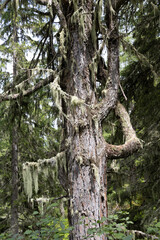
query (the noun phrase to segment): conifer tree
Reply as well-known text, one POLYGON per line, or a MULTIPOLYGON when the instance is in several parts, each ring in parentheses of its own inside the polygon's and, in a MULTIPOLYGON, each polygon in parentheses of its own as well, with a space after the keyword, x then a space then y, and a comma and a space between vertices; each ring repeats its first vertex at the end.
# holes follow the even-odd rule
MULTIPOLYGON (((131 124, 129 115, 124 107, 118 100, 118 95, 120 83, 119 62, 119 46, 121 36, 119 30, 119 15, 129 2, 125 0, 110 0, 106 1, 80 0, 51 1, 41 0, 35 0, 36 4, 30 1, 31 6, 35 7, 37 12, 44 20, 48 12, 43 14, 39 6, 42 6, 49 11, 52 21, 50 21, 49 28, 46 27, 48 23, 41 30, 44 35, 44 41, 40 42, 37 48, 40 53, 37 58, 32 61, 31 70, 33 74, 35 65, 38 75, 42 74, 44 69, 48 74, 45 78, 32 82, 27 79, 27 85, 16 92, 6 91, 0 96, 0 101, 14 101, 20 97, 24 98, 34 93, 43 87, 49 84, 50 90, 52 94, 53 100, 59 111, 62 128, 62 140, 60 150, 58 154, 52 158, 26 163, 23 168, 24 174, 25 189, 31 198, 32 192, 32 173, 34 176, 35 190, 37 190, 37 174, 35 179, 35 173, 40 167, 41 169, 48 164, 53 168, 53 172, 58 169, 59 180, 66 192, 69 200, 69 222, 74 228, 70 235, 70 239, 83 239, 87 234, 88 229, 92 226, 93 221, 97 222, 97 226, 101 224, 97 221, 107 216, 107 160, 127 157, 137 151, 141 148, 141 143, 136 134, 131 124), (102 130, 102 124, 112 110, 113 110, 120 121, 125 141, 119 145, 110 144, 105 141, 102 130), (45 46, 49 47, 51 54, 47 57, 51 60, 46 69, 43 66, 43 57, 45 54, 45 46), (52 25, 57 18, 59 21, 59 27, 57 33, 53 38, 52 25), (107 48, 107 66, 102 55, 105 45, 107 48), (34 64, 40 60, 40 56, 43 56, 38 67, 34 64), (27 180, 27 176, 30 176, 30 181, 27 180), (56 42, 55 47, 52 41, 56 42)), ((91 239, 106 239, 105 235, 100 236, 95 236, 91 239)), ((9 2, 2 3, 1 8, 9 2)))

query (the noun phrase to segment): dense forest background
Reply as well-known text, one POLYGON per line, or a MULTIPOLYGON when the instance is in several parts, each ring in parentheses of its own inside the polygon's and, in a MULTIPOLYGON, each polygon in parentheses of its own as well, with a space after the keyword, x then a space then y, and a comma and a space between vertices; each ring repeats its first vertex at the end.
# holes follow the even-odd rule
MULTIPOLYGON (((0 239, 36 239, 37 235, 41 232, 38 239, 68 239, 69 228, 67 218, 67 196, 56 176, 56 171, 44 165, 39 171, 38 186, 36 174, 28 187, 24 186, 25 179, 22 172, 25 163, 51 158, 59 152, 62 129, 61 125, 63 113, 57 107, 55 99, 48 84, 51 82, 50 75, 57 71, 59 59, 65 50, 58 45, 63 46, 64 37, 61 31, 58 17, 55 10, 57 6, 55 1, 51 4, 44 1, 21 0, 19 1, 3 1, 0 5, 0 105, 0 239), (20 233, 19 238, 16 236, 15 219, 20 233), (13 94, 19 94, 17 99, 7 97, 13 94), (14 159, 18 156, 16 166, 14 159), (32 185, 36 185, 32 191, 32 185), (30 194, 29 198, 26 193, 30 194)), ((128 111, 134 128, 144 147, 133 155, 124 159, 112 160, 108 162, 107 176, 108 192, 108 212, 112 223, 125 223, 128 230, 133 230, 160 237, 160 76, 160 4, 158 0, 146 1, 141 0, 137 1, 132 0, 122 5, 118 18, 120 30, 120 72, 121 84, 119 94, 120 99, 128 111)), ((119 144, 124 140, 120 125, 112 111, 107 119, 103 121, 103 134, 107 142, 119 144)), ((104 83, 97 84, 97 94, 101 100, 101 93, 104 88, 104 83)), ((115 238, 110 231, 110 239, 122 239, 122 234, 115 238)), ((103 54, 105 60, 107 61, 105 48, 103 54)), ((113 224, 111 230, 117 231, 113 224)), ((145 234, 138 237, 145 238, 145 234)))

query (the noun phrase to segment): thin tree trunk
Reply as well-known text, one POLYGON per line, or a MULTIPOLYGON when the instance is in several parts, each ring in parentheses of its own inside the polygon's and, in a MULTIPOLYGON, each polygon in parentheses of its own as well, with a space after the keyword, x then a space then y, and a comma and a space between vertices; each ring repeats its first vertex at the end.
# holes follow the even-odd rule
MULTIPOLYGON (((18 234, 18 129, 16 111, 17 104, 15 103, 13 103, 12 108, 13 113, 12 126, 11 138, 12 140, 12 149, 11 164, 12 180, 12 184, 11 203, 11 227, 12 233, 13 235, 18 234)), ((17 34, 17 23, 16 25, 17 11, 16 2, 15 0, 13 4, 14 8, 14 12, 13 27, 13 82, 16 82, 17 72, 17 54, 16 45, 18 41, 17 34)))
POLYGON ((12 183, 11 208, 11 227, 12 233, 13 235, 18 234, 18 142, 17 129, 15 125, 14 124, 12 131, 12 154, 11 165, 12 179, 12 183))

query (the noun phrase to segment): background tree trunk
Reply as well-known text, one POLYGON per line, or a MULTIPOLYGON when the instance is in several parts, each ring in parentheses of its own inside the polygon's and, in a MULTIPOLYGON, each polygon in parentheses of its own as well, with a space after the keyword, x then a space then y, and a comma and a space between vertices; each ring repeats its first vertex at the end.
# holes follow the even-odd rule
MULTIPOLYGON (((17 104, 16 102, 12 104, 11 105, 11 111, 13 115, 12 122, 12 129, 11 133, 12 145, 11 167, 12 179, 12 183, 11 202, 11 230, 13 235, 19 234, 18 233, 18 130, 17 117, 19 116, 16 116, 17 110, 17 104)), ((17 45, 18 41, 17 32, 17 22, 16 24, 17 18, 17 10, 16 1, 13 2, 14 11, 13 26, 13 83, 17 82, 16 81, 17 73, 17 45)))
POLYGON ((11 227, 12 233, 13 235, 18 234, 18 142, 17 129, 15 125, 14 124, 12 131, 12 156, 11 163, 12 181, 12 185, 11 202, 11 227))

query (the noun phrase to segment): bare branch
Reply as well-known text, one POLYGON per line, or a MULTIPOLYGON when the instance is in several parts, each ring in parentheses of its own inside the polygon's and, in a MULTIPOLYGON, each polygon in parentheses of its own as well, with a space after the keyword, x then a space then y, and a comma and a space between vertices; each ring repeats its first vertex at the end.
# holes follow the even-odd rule
POLYGON ((115 110, 116 114, 120 119, 120 120, 122 127, 123 132, 125 139, 125 143, 121 145, 113 145, 106 143, 106 147, 107 157, 113 159, 126 157, 130 155, 138 150, 142 147, 142 145, 140 141, 137 137, 135 132, 130 121, 130 118, 126 110, 123 106, 123 105, 118 102, 115 110))

